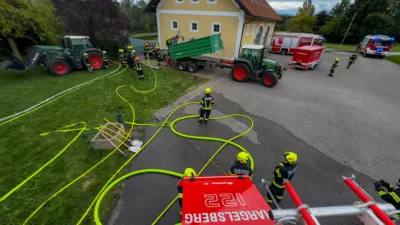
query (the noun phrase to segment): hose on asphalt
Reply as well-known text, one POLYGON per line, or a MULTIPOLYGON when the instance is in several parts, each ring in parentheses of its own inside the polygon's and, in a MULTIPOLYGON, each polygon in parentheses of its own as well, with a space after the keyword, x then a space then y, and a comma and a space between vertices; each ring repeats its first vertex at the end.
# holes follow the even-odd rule
MULTIPOLYGON (((209 118, 212 120, 217 120, 236 116, 243 117, 249 120, 251 124, 246 131, 228 140, 220 138, 190 135, 179 132, 174 126, 177 122, 198 117, 198 115, 192 115, 180 117, 169 123, 170 118, 178 109, 191 104, 200 104, 197 102, 190 102, 182 104, 172 110, 162 123, 152 124, 143 124, 135 123, 136 117, 135 110, 131 103, 120 94, 119 90, 126 87, 130 87, 136 92, 142 94, 147 94, 153 92, 157 87, 157 75, 153 69, 149 67, 154 75, 154 84, 152 88, 148 90, 139 90, 133 86, 125 85, 117 87, 116 92, 117 96, 129 106, 132 112, 132 121, 125 123, 132 125, 127 133, 130 134, 133 130, 134 126, 158 126, 159 128, 149 140, 134 154, 128 158, 125 162, 111 177, 105 184, 77 223, 77 225, 81 224, 92 208, 95 204, 94 213, 95 222, 97 225, 102 224, 99 215, 99 209, 102 201, 109 191, 119 183, 128 178, 137 175, 147 173, 157 173, 180 178, 184 175, 176 172, 154 168, 134 171, 113 180, 126 166, 148 146, 161 131, 165 127, 170 127, 173 133, 179 136, 190 139, 213 141, 223 142, 223 144, 212 156, 201 169, 198 174, 200 176, 213 160, 224 147, 229 144, 243 151, 247 152, 247 150, 233 141, 238 138, 247 134, 253 128, 254 124, 253 120, 248 116, 241 114, 236 114, 228 115, 217 118, 209 118)), ((81 136, 84 131, 90 130, 84 122, 68 125, 52 132, 41 133, 41 136, 56 132, 68 132, 79 131, 75 138, 71 141, 55 156, 18 185, 1 198, 0 202, 5 200, 16 191, 50 164, 56 160, 62 154, 81 136), (72 128, 78 124, 83 124, 83 128, 72 128)), ((45 206, 48 202, 96 168, 115 153, 129 137, 127 134, 119 145, 107 155, 94 165, 79 176, 57 191, 34 210, 24 222, 23 224, 27 224, 31 218, 45 206)), ((81 88, 79 87, 39 106, 18 116, 4 122, 0 124, 0 126, 33 112, 81 88)), ((156 224, 172 206, 176 202, 177 198, 176 196, 161 213, 152 224, 156 224)), ((249 153, 249 159, 252 170, 254 170, 254 161, 249 153)), ((112 76, 117 75, 125 71, 127 68, 112 76)), ((150 60, 147 61, 150 65, 150 60)))

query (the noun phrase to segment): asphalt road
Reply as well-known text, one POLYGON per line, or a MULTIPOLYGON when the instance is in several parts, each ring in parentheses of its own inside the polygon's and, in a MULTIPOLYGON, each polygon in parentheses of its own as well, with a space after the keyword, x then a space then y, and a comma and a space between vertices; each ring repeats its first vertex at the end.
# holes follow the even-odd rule
MULTIPOLYGON (((385 179, 393 183, 398 178, 400 170, 398 148, 400 140, 399 134, 400 102, 398 98, 400 90, 396 88, 400 81, 399 67, 385 60, 360 57, 350 70, 346 69, 348 55, 344 53, 331 53, 325 55, 319 68, 314 71, 300 71, 288 70, 278 85, 271 90, 255 82, 243 83, 234 82, 228 77, 212 87, 216 103, 213 109, 212 116, 241 113, 248 115, 254 120, 255 126, 252 132, 236 141, 250 152, 255 160, 256 171, 253 180, 258 185, 262 177, 270 180, 274 166, 281 161, 281 154, 286 151, 296 151, 299 156, 297 174, 293 181, 294 186, 305 203, 315 206, 347 205, 358 199, 342 181, 342 175, 356 175, 358 183, 377 199, 373 186, 374 179, 385 179), (342 58, 334 78, 326 77, 327 72, 336 57, 342 58)), ((176 178, 153 174, 148 174, 128 179, 125 183, 120 201, 109 224, 150 224, 176 195, 176 178)), ((188 166, 198 171, 221 144, 213 142, 188 140, 175 135, 166 127, 135 160, 132 164, 131 170, 150 168, 159 168, 181 172, 188 166)), ((223 121, 212 121, 206 126, 201 126, 193 120, 183 121, 176 125, 181 132, 196 135, 207 135, 229 139, 245 129, 248 123, 240 118, 223 121)), ((203 175, 221 174, 227 171, 239 150, 228 146, 214 161, 203 175)), ((168 211, 159 224, 174 224, 179 219, 179 208, 177 204, 168 211)), ((320 219, 321 224, 360 224, 356 217, 320 219)), ((226 70, 206 69, 200 73, 215 80, 227 75, 226 70)), ((176 114, 175 118, 179 116, 196 113, 199 107, 188 107, 176 114)), ((272 55, 268 56, 286 65, 289 61, 291 56, 272 55)), ((283 208, 295 208, 286 192, 282 205, 283 208)), ((156 128, 147 128, 144 139, 149 139, 156 128)))

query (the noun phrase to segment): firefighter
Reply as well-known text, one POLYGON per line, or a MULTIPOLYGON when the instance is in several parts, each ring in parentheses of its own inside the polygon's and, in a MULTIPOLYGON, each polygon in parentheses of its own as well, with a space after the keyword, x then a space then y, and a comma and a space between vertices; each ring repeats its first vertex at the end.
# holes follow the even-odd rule
POLYGON ((130 44, 128 47, 127 45, 127 58, 130 57, 134 59, 136 58, 136 52, 130 44))
POLYGON ((107 55, 107 52, 106 51, 102 51, 103 65, 104 68, 107 69, 108 69, 110 65, 110 61, 107 55))
POLYGON ((168 39, 166 40, 166 44, 167 48, 168 46, 173 45, 173 41, 170 35, 169 37, 168 35, 168 39))
POLYGON ((238 153, 237 157, 235 161, 231 167, 229 171, 229 174, 232 175, 247 175, 250 177, 252 176, 253 172, 248 164, 249 156, 247 152, 243 152, 238 153))
POLYGON ((84 53, 83 56, 84 56, 84 60, 86 67, 89 72, 93 72, 92 66, 89 60, 88 53, 84 53))
POLYGON ((337 58, 336 57, 335 61, 332 66, 330 70, 330 74, 329 72, 328 76, 333 77, 333 75, 335 71, 335 70, 338 66, 339 64, 339 60, 341 59, 337 58))
MULTIPOLYGON (((375 185, 375 190, 377 191, 379 196, 386 202, 391 204, 397 209, 395 210, 400 210, 400 178, 396 184, 399 187, 395 187, 386 182, 387 181, 382 180, 375 182, 374 187, 375 185), (382 187, 385 187, 388 191, 387 193, 382 187)), ((395 214, 392 216, 396 218, 396 219, 400 219, 400 214, 395 214)))
POLYGON ((119 49, 119 53, 118 55, 121 65, 125 65, 127 62, 125 55, 125 53, 124 49, 120 48, 122 49, 119 49))
POLYGON ((202 124, 204 120, 204 124, 207 124, 209 117, 211 113, 211 104, 214 104, 214 99, 211 95, 211 90, 210 88, 206 88, 205 93, 205 97, 204 95, 200 102, 200 103, 202 106, 200 110, 200 114, 198 122, 201 124, 202 124))
POLYGON ((140 58, 138 57, 136 57, 135 62, 136 60, 135 65, 135 69, 137 72, 139 79, 140 80, 144 80, 143 65, 140 61, 140 58))
POLYGON ((181 208, 180 214, 182 215, 182 208, 183 190, 183 179, 185 177, 193 177, 197 176, 195 170, 192 168, 186 168, 183 174, 183 177, 178 183, 177 187, 178 191, 178 202, 181 208))
POLYGON ((154 48, 154 52, 153 54, 155 58, 157 61, 158 62, 160 62, 162 57, 163 52, 162 51, 159 47, 157 43, 154 48))
POLYGON ((151 57, 149 56, 151 52, 151 48, 148 42, 146 42, 143 50, 143 55, 144 53, 145 59, 147 59, 151 57))
MULTIPOLYGON (((276 199, 277 203, 278 203, 282 200, 284 191, 285 189, 284 184, 283 184, 285 179, 290 181, 293 177, 295 173, 297 158, 297 154, 293 152, 284 152, 283 156, 285 160, 275 167, 274 176, 271 184, 269 188, 274 198, 276 199)), ((272 208, 273 201, 270 195, 268 193, 266 199, 271 206, 272 208)))
POLYGON ((353 54, 349 57, 348 61, 350 62, 348 62, 347 69, 349 69, 351 65, 355 63, 357 56, 357 54, 353 54))

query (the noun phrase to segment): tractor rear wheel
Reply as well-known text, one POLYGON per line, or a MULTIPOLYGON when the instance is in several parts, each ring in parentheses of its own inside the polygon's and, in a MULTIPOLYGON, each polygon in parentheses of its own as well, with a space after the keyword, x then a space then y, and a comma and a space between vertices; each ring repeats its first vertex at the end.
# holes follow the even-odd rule
POLYGON ((234 65, 231 71, 231 73, 233 80, 240 82, 242 82, 247 81, 250 77, 250 70, 248 66, 246 64, 242 63, 238 63, 234 65))
POLYGON ((100 53, 96 52, 91 52, 89 53, 88 54, 88 58, 93 70, 98 70, 103 68, 103 59, 100 53))
POLYGON ((63 60, 56 60, 50 63, 49 64, 48 68, 53 75, 58 76, 63 76, 69 73, 71 68, 67 61, 63 60))
POLYGON ((261 81, 264 86, 271 88, 275 86, 278 82, 278 78, 272 74, 271 73, 267 73, 263 75, 261 81))

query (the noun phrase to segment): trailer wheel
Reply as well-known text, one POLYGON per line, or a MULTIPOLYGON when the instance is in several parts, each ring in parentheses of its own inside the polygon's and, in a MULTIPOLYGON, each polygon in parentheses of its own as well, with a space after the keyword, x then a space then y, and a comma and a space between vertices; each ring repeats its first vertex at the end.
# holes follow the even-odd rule
POLYGON ((247 80, 250 76, 250 70, 248 66, 246 64, 242 63, 238 63, 234 65, 231 71, 231 73, 233 80, 240 82, 243 82, 247 80))
POLYGON ((101 54, 97 52, 89 52, 88 55, 88 59, 91 65, 93 70, 98 70, 103 68, 103 60, 101 54))
POLYGON ((179 61, 177 64, 178 69, 181 71, 186 71, 187 67, 186 62, 182 61, 179 61))
POLYGON ((188 66, 188 68, 187 68, 190 73, 194 73, 197 72, 198 68, 198 66, 196 64, 192 63, 191 62, 188 66))
POLYGON ((50 63, 48 68, 53 75, 58 76, 63 76, 69 73, 70 71, 70 65, 64 60, 56 60, 50 63))
POLYGON ((287 49, 282 49, 281 52, 282 55, 287 55, 288 51, 287 49))
POLYGON ((261 81, 264 86, 271 88, 275 86, 278 82, 278 78, 272 74, 271 73, 267 73, 263 75, 261 81))

